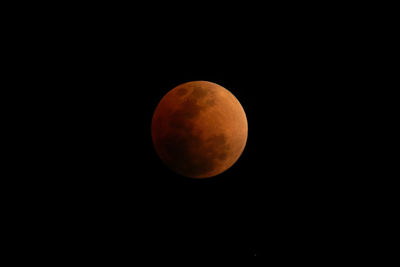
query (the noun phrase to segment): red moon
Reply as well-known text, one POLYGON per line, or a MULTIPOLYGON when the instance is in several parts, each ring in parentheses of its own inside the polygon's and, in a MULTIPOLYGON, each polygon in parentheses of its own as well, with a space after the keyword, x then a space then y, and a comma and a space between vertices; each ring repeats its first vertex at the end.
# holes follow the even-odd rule
POLYGON ((171 169, 177 173, 187 177, 196 178, 207 178, 215 176, 230 168, 238 159, 242 153, 246 144, 248 132, 247 118, 243 108, 235 96, 222 86, 211 82, 203 81, 194 81, 181 84, 170 91, 163 97, 156 108, 152 119, 151 132, 155 150, 163 162, 171 169))

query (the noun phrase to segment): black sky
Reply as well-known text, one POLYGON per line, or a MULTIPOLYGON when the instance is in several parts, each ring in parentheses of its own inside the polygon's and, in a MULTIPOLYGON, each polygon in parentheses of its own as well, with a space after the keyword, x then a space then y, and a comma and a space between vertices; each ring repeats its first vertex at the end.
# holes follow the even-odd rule
POLYGON ((53 195, 54 243, 61 244, 60 255, 127 260, 143 256, 158 258, 166 255, 202 257, 219 255, 233 257, 261 255, 275 262, 339 255, 348 254, 356 237, 349 234, 355 201, 354 191, 360 182, 350 169, 355 148, 351 144, 355 116, 352 104, 360 93, 350 76, 354 75, 351 33, 343 32, 337 37, 338 24, 317 16, 311 19, 293 11, 289 14, 280 9, 279 13, 258 11, 245 17, 230 15, 211 20, 200 14, 188 22, 187 18, 166 15, 158 20, 146 20, 124 14, 101 15, 92 13, 84 19, 55 26, 48 50, 49 89, 44 96, 58 113, 54 114, 54 155, 63 155, 53 158, 50 170, 52 177, 43 181, 43 188, 53 195), (164 166, 153 149, 150 132, 151 118, 157 104, 166 93, 179 84, 194 80, 204 80, 217 83, 231 91, 242 104, 248 119, 248 142, 243 154, 234 166, 216 178, 196 180, 179 176, 164 166))

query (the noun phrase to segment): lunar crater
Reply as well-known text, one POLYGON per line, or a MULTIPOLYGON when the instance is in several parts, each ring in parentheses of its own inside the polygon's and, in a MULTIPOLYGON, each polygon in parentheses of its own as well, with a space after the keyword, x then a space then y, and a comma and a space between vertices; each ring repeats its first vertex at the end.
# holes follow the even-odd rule
POLYGON ((179 88, 181 89, 177 90, 176 94, 179 96, 183 96, 187 94, 189 91, 187 88, 179 88))

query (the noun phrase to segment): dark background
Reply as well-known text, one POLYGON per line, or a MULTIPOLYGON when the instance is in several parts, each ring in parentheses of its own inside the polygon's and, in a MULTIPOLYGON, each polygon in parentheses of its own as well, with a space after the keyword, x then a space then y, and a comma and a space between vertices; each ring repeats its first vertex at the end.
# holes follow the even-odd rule
POLYGON ((36 78, 44 82, 37 95, 47 104, 42 113, 46 116, 48 131, 44 134, 48 147, 43 153, 46 159, 42 164, 49 166, 36 186, 41 187, 45 216, 45 246, 50 247, 53 254, 68 258, 82 257, 101 261, 109 259, 130 260, 137 257, 190 256, 194 259, 210 256, 265 256, 273 262, 337 258, 355 253, 353 245, 360 240, 358 226, 354 218, 360 208, 356 192, 360 187, 360 180, 352 167, 358 160, 355 156, 357 135, 353 130, 360 121, 356 103, 361 99, 354 77, 360 74, 355 66, 360 63, 357 44, 352 41, 357 33, 328 12, 303 13, 293 8, 271 6, 268 10, 227 12, 221 9, 206 13, 196 12, 159 13, 139 17, 121 9, 113 9, 107 13, 86 9, 82 12, 64 14, 54 25, 48 26, 53 19, 45 20, 46 27, 32 36, 30 41, 39 45, 31 65, 39 72, 36 78), (167 92, 179 84, 195 80, 205 80, 217 83, 231 91, 242 104, 248 119, 248 141, 242 156, 232 168, 214 178, 197 180, 181 177, 164 166, 153 149, 150 131, 152 115, 158 103, 167 92))

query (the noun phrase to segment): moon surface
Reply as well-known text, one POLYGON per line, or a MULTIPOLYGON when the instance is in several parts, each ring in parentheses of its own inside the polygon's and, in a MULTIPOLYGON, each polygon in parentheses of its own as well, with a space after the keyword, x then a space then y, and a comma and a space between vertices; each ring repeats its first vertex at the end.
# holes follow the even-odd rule
POLYGON ((208 178, 219 174, 230 168, 238 159, 245 148, 248 132, 247 118, 244 109, 234 95, 220 85, 205 81, 194 81, 181 84, 170 91, 163 97, 156 108, 152 119, 151 132, 155 150, 163 162, 171 169, 177 173, 187 177, 196 178, 208 178))

